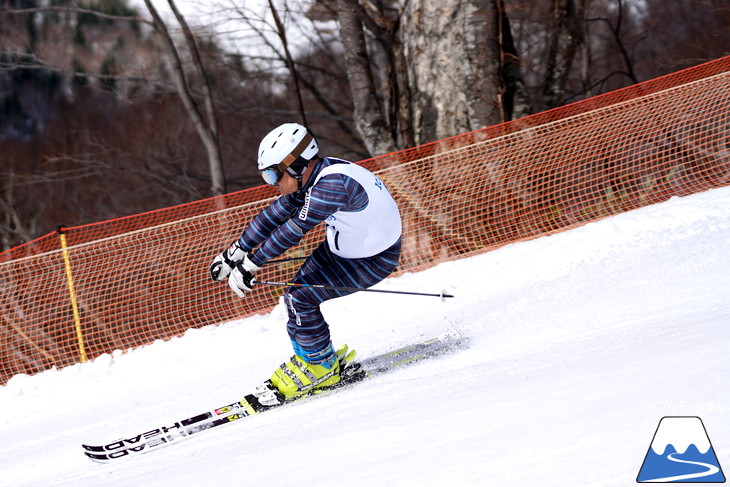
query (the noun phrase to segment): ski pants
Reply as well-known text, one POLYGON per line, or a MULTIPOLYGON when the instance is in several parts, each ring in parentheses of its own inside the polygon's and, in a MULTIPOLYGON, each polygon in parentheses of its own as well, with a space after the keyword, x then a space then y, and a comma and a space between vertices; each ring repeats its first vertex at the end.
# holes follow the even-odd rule
MULTIPOLYGON (((356 259, 347 259, 333 254, 326 241, 322 242, 306 260, 295 276, 293 283, 297 283, 347 287, 368 288, 381 281, 393 272, 399 260, 401 248, 400 238, 394 245, 382 252, 371 257, 356 259)), ((356 292, 308 287, 289 287, 285 292, 284 297, 288 313, 287 330, 296 354, 300 356, 311 363, 318 363, 331 359, 331 354, 327 353, 331 347, 330 329, 320 310, 321 303, 330 299, 344 296, 356 292)))

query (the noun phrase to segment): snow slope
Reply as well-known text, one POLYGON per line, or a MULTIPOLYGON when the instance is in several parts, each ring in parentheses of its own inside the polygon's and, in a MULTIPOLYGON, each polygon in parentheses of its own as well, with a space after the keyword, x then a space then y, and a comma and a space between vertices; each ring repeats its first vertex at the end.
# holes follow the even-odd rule
POLYGON ((366 357, 456 327, 472 338, 471 348, 439 359, 421 363, 325 397, 313 399, 205 432, 184 442, 111 465, 93 463, 82 454, 81 442, 103 442, 149 429, 238 399, 290 355, 282 305, 270 314, 189 332, 184 337, 30 377, 16 375, 0 392, 0 486, 276 486, 338 484, 350 486, 513 485, 632 486, 662 416, 700 416, 727 477, 730 470, 730 186, 644 208, 552 236, 507 246, 495 251, 382 282, 379 288, 439 292, 443 287, 457 296, 443 303, 435 298, 362 293, 324 304, 336 344, 348 343, 366 357))

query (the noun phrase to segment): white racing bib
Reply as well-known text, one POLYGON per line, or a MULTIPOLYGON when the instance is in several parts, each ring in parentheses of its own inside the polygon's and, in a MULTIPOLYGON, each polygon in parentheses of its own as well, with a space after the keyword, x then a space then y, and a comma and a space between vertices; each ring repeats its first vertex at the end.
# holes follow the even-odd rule
POLYGON ((364 209, 357 211, 337 211, 325 220, 327 242, 333 253, 344 258, 363 258, 375 255, 391 247, 401 237, 402 227, 399 211, 396 203, 383 183, 376 175, 364 168, 352 163, 345 164, 333 164, 320 171, 313 186, 325 175, 338 173, 350 177, 359 183, 367 193, 368 203, 364 209))

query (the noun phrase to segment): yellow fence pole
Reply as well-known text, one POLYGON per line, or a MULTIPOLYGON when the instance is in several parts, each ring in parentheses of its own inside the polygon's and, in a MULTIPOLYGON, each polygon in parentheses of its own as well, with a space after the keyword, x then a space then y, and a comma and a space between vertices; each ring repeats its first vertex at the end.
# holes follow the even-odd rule
POLYGON ((82 331, 76 295, 74 288, 70 259, 68 254, 66 237, 65 234, 65 227, 59 225, 58 230, 61 245, 69 291, 72 308, 79 351, 80 361, 84 364, 87 360, 84 344, 82 331))

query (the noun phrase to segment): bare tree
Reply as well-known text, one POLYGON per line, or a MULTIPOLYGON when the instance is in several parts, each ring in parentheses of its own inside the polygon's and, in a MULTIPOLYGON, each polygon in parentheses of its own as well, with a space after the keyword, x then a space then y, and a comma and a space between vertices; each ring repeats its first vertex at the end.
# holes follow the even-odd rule
MULTIPOLYGON (((5 0, 0 9, 0 235, 3 247, 16 245, 64 224, 77 225, 191 201, 231 187, 241 189, 259 184, 252 149, 271 126, 298 117, 313 127, 325 151, 355 160, 437 140, 526 115, 533 109, 544 109, 616 89, 726 55, 730 49, 726 33, 730 11, 726 0, 645 0, 637 3, 624 0, 440 0, 339 0, 327 3, 272 0, 255 11, 254 2, 218 0, 229 4, 215 11, 232 19, 225 32, 217 22, 208 38, 197 37, 179 13, 168 25, 143 18, 123 0, 108 2, 5 0), (243 24, 234 42, 224 37, 243 24), (233 174, 224 178, 222 161, 231 161, 225 169, 233 174)), ((417 196, 417 183, 406 189, 417 196)))
POLYGON ((624 0, 616 0, 615 6, 616 10, 614 18, 610 18, 606 16, 597 17, 590 20, 604 23, 608 28, 611 36, 619 53, 621 61, 623 65, 623 69, 620 73, 629 78, 633 84, 638 83, 638 78, 634 71, 635 59, 630 48, 630 43, 634 44, 626 38, 624 31, 628 22, 630 15, 624 3, 624 0))
POLYGON ((294 85, 294 91, 297 99, 301 120, 304 125, 308 125, 301 92, 298 72, 289 48, 284 25, 274 4, 273 0, 269 0, 269 7, 274 19, 278 35, 285 53, 286 63, 292 77, 294 85))
POLYGON ((563 104, 565 97, 565 88, 572 71, 572 65, 578 49, 583 42, 583 29, 585 6, 585 0, 551 0, 551 24, 549 32, 549 43, 545 79, 543 85, 541 105, 542 109, 554 108, 563 104))
POLYGON ((504 94, 502 106, 503 120, 508 121, 531 114, 533 110, 523 77, 522 68, 524 55, 518 52, 511 25, 505 5, 504 0, 497 0, 498 21, 500 26, 499 35, 500 68, 504 94))
MULTIPOLYGON (((349 0, 337 0, 337 14, 340 27, 340 34, 344 47, 347 71, 355 114, 355 125, 372 155, 376 155, 394 151, 398 148, 396 126, 398 122, 392 110, 393 103, 389 97, 379 96, 384 90, 379 90, 367 45, 363 22, 367 22, 381 44, 388 49, 396 48, 395 43, 393 25, 381 16, 378 23, 358 2, 349 0)), ((391 75, 387 74, 383 77, 390 79, 391 96, 399 90, 391 75)), ((406 127, 407 138, 411 139, 409 131, 406 127)), ((391 69, 392 65, 388 64, 385 69, 391 69)))
POLYGON ((218 125, 209 81, 199 53, 197 43, 186 21, 176 6, 174 0, 167 1, 181 27, 196 70, 201 78, 201 88, 205 106, 205 112, 201 110, 193 96, 189 78, 185 71, 180 53, 165 23, 150 0, 143 0, 153 19, 153 26, 162 37, 172 63, 173 75, 182 101, 207 151, 211 178, 211 190, 214 195, 224 194, 226 190, 226 183, 219 143, 218 125))
POLYGON ((338 17, 356 115, 356 125, 373 155, 440 139, 495 124, 529 112, 529 103, 520 71, 520 64, 503 0, 446 0, 439 2, 413 0, 399 4, 353 0, 338 0, 338 17))
POLYGON ((8 250, 19 238, 22 241, 30 241, 33 236, 33 222, 23 220, 16 209, 14 192, 17 182, 17 176, 11 171, 4 174, 0 173, 0 209, 3 216, 0 222, 0 251, 8 250))

